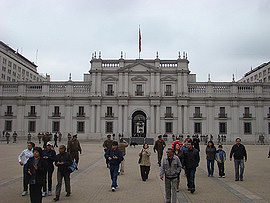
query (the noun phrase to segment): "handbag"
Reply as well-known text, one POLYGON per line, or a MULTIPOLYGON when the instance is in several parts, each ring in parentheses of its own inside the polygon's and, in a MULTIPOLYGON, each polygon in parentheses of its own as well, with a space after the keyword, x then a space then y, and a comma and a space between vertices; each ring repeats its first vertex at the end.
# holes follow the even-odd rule
POLYGON ((71 173, 75 171, 76 168, 77 170, 77 163, 73 161, 71 165, 69 166, 68 167, 69 172, 71 173))

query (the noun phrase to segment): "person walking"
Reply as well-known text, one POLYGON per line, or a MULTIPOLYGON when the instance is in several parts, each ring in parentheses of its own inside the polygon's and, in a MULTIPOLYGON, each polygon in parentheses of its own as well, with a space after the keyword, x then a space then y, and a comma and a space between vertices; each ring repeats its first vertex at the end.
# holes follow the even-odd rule
POLYGON ((43 148, 46 149, 47 143, 48 142, 50 141, 50 137, 48 133, 44 133, 42 138, 43 142, 43 148))
POLYGON ((141 176, 142 180, 145 181, 149 178, 148 177, 150 170, 151 163, 150 161, 151 151, 150 153, 148 144, 145 143, 143 146, 143 149, 140 151, 139 156, 140 157, 139 161, 141 176))
POLYGON ((120 165, 120 173, 118 174, 123 175, 124 173, 125 164, 125 160, 124 158, 126 154, 126 148, 128 147, 128 143, 122 138, 121 138, 119 143, 118 148, 121 152, 123 157, 123 159, 120 165))
POLYGON ((199 151, 193 147, 191 142, 189 141, 187 144, 187 149, 183 151, 183 164, 185 171, 187 180, 187 184, 188 190, 192 193, 196 192, 195 191, 195 177, 196 169, 199 165, 200 160, 199 151))
MULTIPOLYGON (((111 149, 113 141, 112 139, 111 141, 111 135, 107 135, 107 139, 105 140, 103 144, 104 152, 104 158, 105 156, 106 152, 111 149)), ((106 161, 107 168, 109 168, 109 162, 105 157, 106 161)))
POLYGON ((74 159, 78 166, 79 160, 79 151, 81 155, 82 151, 79 140, 77 138, 77 134, 73 136, 73 137, 68 143, 68 145, 67 150, 70 154, 73 162, 74 159))
POLYGON ((118 188, 117 179, 119 169, 119 165, 123 159, 122 153, 121 152, 118 148, 118 143, 117 141, 113 141, 111 149, 107 150, 105 154, 105 157, 107 161, 108 159, 110 169, 110 173, 112 182, 111 189, 113 192, 118 188))
POLYGON ((200 145, 199 147, 200 140, 198 136, 199 135, 195 135, 195 137, 193 139, 193 144, 194 148, 198 150, 199 152, 200 150, 200 145))
POLYGON ((172 148, 168 148, 167 153, 167 157, 162 160, 162 163, 160 169, 160 179, 163 180, 165 175, 165 187, 166 199, 166 203, 171 203, 169 202, 176 203, 176 194, 177 182, 177 178, 181 171, 182 165, 178 157, 174 155, 173 149, 172 148))
POLYGON ((59 144, 61 142, 62 138, 62 133, 60 132, 58 132, 59 138, 59 144))
POLYGON ((243 181, 244 167, 244 160, 247 161, 247 153, 244 145, 242 144, 241 143, 241 139, 239 138, 236 139, 236 144, 234 144, 231 150, 230 155, 230 161, 232 161, 232 157, 234 157, 235 173, 235 181, 243 181), (240 176, 239 173, 239 167, 240 169, 240 176))
POLYGON ((58 137, 56 132, 54 135, 54 147, 58 147, 57 143, 58 137))
POLYGON ((45 150, 43 150, 42 155, 44 160, 46 161, 47 165, 47 169, 45 173, 45 179, 43 187, 43 191, 42 195, 43 197, 47 195, 50 196, 52 195, 52 177, 54 170, 54 166, 53 164, 56 158, 56 153, 54 149, 53 148, 53 143, 50 141, 49 141, 45 150), (47 182, 48 184, 48 192, 47 189, 47 182))
POLYGON ((30 197, 31 203, 41 203, 42 201, 42 186, 44 185, 45 179, 45 174, 47 166, 47 165, 46 161, 42 158, 42 148, 40 147, 34 147, 33 152, 33 157, 29 158, 29 160, 27 162, 25 167, 27 172, 27 176, 29 177, 30 191, 30 197))
POLYGON ((41 144, 42 134, 39 132, 37 136, 38 138, 39 144, 41 144))
POLYGON ((68 140, 69 142, 72 138, 71 134, 69 132, 67 136, 68 140))
POLYGON ((158 163, 159 167, 161 166, 161 162, 163 154, 163 151, 166 146, 166 145, 163 139, 162 140, 162 135, 160 135, 159 134, 158 139, 155 143, 153 150, 154 150, 154 152, 155 154, 157 150, 158 156, 158 163))
POLYGON ((29 131, 27 138, 28 142, 31 142, 32 137, 30 132, 29 131))
POLYGON ((15 130, 13 133, 13 143, 16 143, 17 139, 17 134, 15 130))
POLYGON ((6 132, 5 137, 6 135, 6 140, 7 144, 9 144, 10 136, 9 132, 6 132))
POLYGON ((216 149, 214 145, 213 141, 210 140, 207 145, 206 150, 207 167, 208 173, 208 177, 213 177, 214 171, 214 164, 216 152, 216 149))
POLYGON ((219 178, 225 178, 225 174, 224 169, 225 171, 224 165, 226 158, 226 154, 224 150, 223 151, 223 147, 224 146, 220 145, 219 144, 218 149, 216 152, 215 159, 216 159, 219 171, 219 178))
POLYGON ((33 149, 35 146, 36 145, 32 142, 28 142, 27 145, 27 149, 23 150, 18 157, 18 161, 21 166, 23 166, 23 189, 22 196, 26 196, 28 192, 29 176, 28 178, 27 171, 25 165, 29 159, 29 158, 33 157, 33 149), (24 159, 24 160, 21 159, 25 158, 24 159))
MULTIPOLYGON (((174 148, 174 155, 176 155, 179 159, 182 165, 183 165, 183 151, 182 151, 180 143, 175 143, 173 150, 174 148)), ((180 172, 177 177, 177 180, 176 191, 179 192, 180 180, 180 172)))
POLYGON ((61 145, 59 148, 59 154, 56 155, 55 161, 55 165, 58 167, 57 172, 57 182, 55 195, 57 196, 52 200, 57 201, 59 201, 60 197, 61 190, 63 177, 64 178, 66 194, 66 197, 68 197, 71 195, 70 176, 70 172, 68 168, 72 163, 72 159, 69 153, 65 151, 67 150, 66 149, 65 145, 61 145))

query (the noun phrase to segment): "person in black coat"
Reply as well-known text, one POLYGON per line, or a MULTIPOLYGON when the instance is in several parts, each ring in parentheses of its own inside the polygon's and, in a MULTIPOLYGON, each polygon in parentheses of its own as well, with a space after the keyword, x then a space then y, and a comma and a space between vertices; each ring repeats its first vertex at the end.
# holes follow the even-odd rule
POLYGON ((42 157, 42 149, 39 147, 35 147, 33 150, 33 152, 34 156, 30 158, 29 159, 26 164, 27 177, 28 176, 29 176, 30 192, 30 197, 31 203, 41 203, 42 201, 42 194, 41 190, 43 185, 44 185, 45 179, 45 172, 47 167, 47 163, 46 162, 42 157))
POLYGON ((208 177, 213 177, 214 171, 214 164, 216 152, 217 151, 214 145, 213 141, 210 140, 207 145, 206 150, 207 167, 208 173, 208 177))
POLYGON ((199 151, 200 151, 200 147, 199 146, 200 140, 198 136, 199 135, 195 135, 195 137, 193 139, 193 144, 194 148, 198 150, 199 151))

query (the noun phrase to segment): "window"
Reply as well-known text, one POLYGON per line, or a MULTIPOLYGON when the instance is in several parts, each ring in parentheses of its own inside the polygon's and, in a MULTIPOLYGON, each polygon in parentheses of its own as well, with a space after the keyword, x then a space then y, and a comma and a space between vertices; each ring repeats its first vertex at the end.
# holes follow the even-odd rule
POLYGON ((220 107, 220 114, 225 114, 225 107, 220 107))
POLYGON ((12 115, 12 106, 7 106, 7 113, 8 115, 12 115))
POLYGON ((5 79, 5 75, 3 73, 2 75, 2 79, 5 79))
POLYGON ((16 82, 16 80, 14 79, 12 79, 12 82, 16 82))
POLYGON ((108 96, 112 96, 113 94, 113 85, 112 84, 108 84, 107 87, 107 94, 108 96))
POLYGON ((142 86, 143 85, 140 84, 136 85, 136 93, 135 91, 136 96, 143 96, 142 86))
POLYGON ((10 120, 5 120, 5 131, 12 132, 12 121, 10 120))
POLYGON ((8 66, 11 67, 12 65, 12 64, 9 60, 8 62, 8 66))
POLYGON ((25 74, 25 70, 23 68, 22 70, 22 74, 25 74))
POLYGON ((172 122, 166 122, 165 125, 165 133, 170 133, 170 135, 173 131, 173 126, 172 122))
POLYGON ((253 76, 250 78, 252 83, 253 80, 253 76))
POLYGON ((270 73, 270 68, 268 68, 268 73, 270 73))
POLYGON ((266 74, 266 70, 264 70, 263 73, 264 77, 266 74))
POLYGON ((16 76, 16 72, 13 71, 13 76, 17 77, 16 76))
POLYGON ((28 126, 28 132, 31 133, 35 133, 36 129, 36 121, 29 121, 28 126))
POLYGON ((8 73, 11 74, 11 70, 9 69, 8 68, 8 73))
POLYGON ((106 116, 112 116, 113 115, 112 111, 112 107, 107 107, 107 111, 106 116))
POLYGON ((194 123, 194 134, 202 134, 202 123, 194 123))
POLYGON ((53 116, 60 116, 60 110, 59 106, 54 106, 54 109, 53 116))
POLYGON ((247 79, 247 83, 249 83, 249 79, 247 79))
POLYGON ((166 112, 167 114, 171 114, 172 112, 172 107, 166 107, 166 112))
POLYGON ((7 59, 3 58, 3 64, 6 64, 6 60, 7 59))
POLYGON ((29 72, 27 70, 26 75, 27 76, 29 76, 29 72))
POLYGON ((193 117, 197 118, 201 118, 202 116, 202 114, 200 112, 200 107, 195 107, 195 112, 193 116, 193 117))
POLYGON ((254 77, 254 80, 256 80, 258 76, 257 73, 254 77))
POLYGON ((60 121, 53 121, 52 124, 52 132, 60 132, 60 121))
POLYGON ((113 133, 113 122, 106 122, 106 133, 113 133))
POLYGON ((84 106, 79 106, 79 110, 78 115, 80 116, 84 116, 85 115, 84 110, 84 106))
POLYGON ((18 66, 18 71, 21 72, 21 67, 18 66))
POLYGON ((244 113, 247 114, 249 114, 249 107, 245 107, 244 109, 244 113))
POLYGON ((262 74, 260 71, 259 75, 259 79, 262 75, 262 74))
POLYGON ((6 71, 6 67, 2 66, 2 71, 6 72, 4 71, 6 71))
POLYGON ((78 121, 77 124, 77 133, 84 133, 84 126, 85 122, 83 121, 78 121))
POLYGON ((172 86, 170 85, 166 85, 165 90, 165 96, 172 96, 172 86))
POLYGON ((251 122, 244 122, 244 134, 252 134, 251 122))
POLYGON ((7 81, 11 81, 11 79, 8 75, 7 77, 7 81))
POLYGON ((13 64, 13 69, 16 70, 17 66, 16 64, 13 64))
POLYGON ((30 106, 30 113, 31 115, 35 115, 36 114, 35 107, 36 106, 30 106))
POLYGON ((227 123, 223 122, 220 122, 219 125, 219 134, 227 134, 227 123))

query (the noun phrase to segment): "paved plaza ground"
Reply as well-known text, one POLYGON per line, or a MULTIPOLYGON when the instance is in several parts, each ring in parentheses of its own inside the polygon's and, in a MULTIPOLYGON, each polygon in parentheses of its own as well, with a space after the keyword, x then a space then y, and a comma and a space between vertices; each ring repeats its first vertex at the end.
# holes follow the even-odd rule
MULTIPOLYGON (((74 202, 78 203, 91 202, 141 202, 147 202, 160 203, 165 202, 164 197, 164 183, 159 178, 159 168, 157 165, 157 155, 153 153, 152 146, 150 147, 152 152, 151 161, 152 163, 149 180, 143 182, 140 177, 140 172, 138 162, 138 156, 141 146, 127 148, 126 163, 125 174, 119 177, 119 189, 113 193, 110 189, 111 182, 108 169, 105 166, 103 155, 102 143, 94 143, 82 142, 83 153, 80 157, 79 170, 75 172, 71 175, 71 181, 72 193, 71 197, 65 197, 64 185, 62 188, 60 202, 74 202)), ((182 170, 181 175, 181 190, 177 197, 179 202, 270 202, 270 159, 267 158, 269 147, 268 145, 247 145, 248 161, 246 164, 244 182, 235 182, 234 177, 233 162, 227 160, 225 167, 226 178, 222 179, 218 178, 217 169, 215 164, 215 173, 213 178, 207 176, 206 171, 205 146, 201 144, 201 161, 196 173, 196 192, 191 195, 187 190, 186 179, 182 170)), ((18 163, 17 158, 19 153, 26 148, 26 142, 21 140, 16 144, 12 143, 8 145, 3 142, 0 143, 0 203, 20 203, 29 202, 29 195, 21 197, 22 187, 22 168, 18 163)), ((53 202, 53 196, 43 198, 43 202, 53 202)), ((224 148, 228 157, 231 146, 227 144, 224 148)), ((55 189, 56 181, 56 169, 53 179, 53 186, 55 189)))

